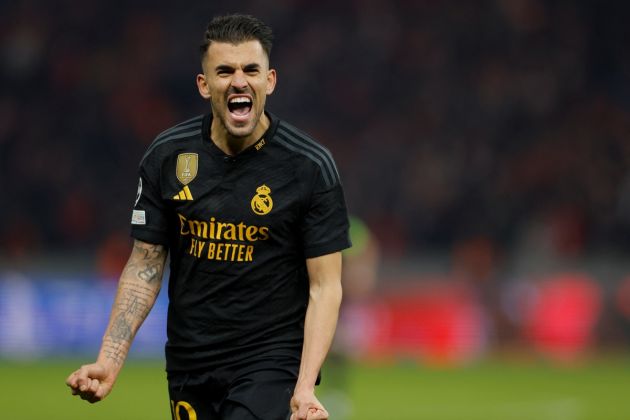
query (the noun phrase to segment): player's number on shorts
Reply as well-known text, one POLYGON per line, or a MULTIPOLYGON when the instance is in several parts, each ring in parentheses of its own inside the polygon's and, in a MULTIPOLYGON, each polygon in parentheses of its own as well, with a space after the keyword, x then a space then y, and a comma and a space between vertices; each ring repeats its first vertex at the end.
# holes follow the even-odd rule
POLYGON ((171 399, 171 406, 173 414, 175 420, 182 420, 180 414, 180 407, 186 410, 188 416, 188 420, 197 420, 197 416, 195 411, 189 403, 185 401, 179 401, 176 403, 171 399))

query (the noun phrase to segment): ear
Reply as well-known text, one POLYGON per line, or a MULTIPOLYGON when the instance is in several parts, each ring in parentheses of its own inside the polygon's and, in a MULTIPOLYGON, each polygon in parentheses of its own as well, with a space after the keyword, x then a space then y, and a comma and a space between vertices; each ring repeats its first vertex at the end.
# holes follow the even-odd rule
POLYGON ((266 94, 269 95, 274 91, 276 84, 277 79, 276 70, 274 69, 269 69, 267 75, 267 83, 266 94))
POLYGON ((211 98, 211 96, 208 85, 206 81, 206 78, 204 74, 197 74, 196 79, 197 86, 200 94, 203 98, 207 100, 211 98))

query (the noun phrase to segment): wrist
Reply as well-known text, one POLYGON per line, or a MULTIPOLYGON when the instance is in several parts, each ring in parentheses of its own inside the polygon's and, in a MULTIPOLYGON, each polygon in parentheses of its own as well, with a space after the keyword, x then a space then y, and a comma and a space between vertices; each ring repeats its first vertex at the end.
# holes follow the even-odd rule
POLYGON ((105 351, 101 352, 97 358, 96 363, 102 366, 112 372, 118 372, 121 370, 124 363, 125 357, 119 354, 113 357, 109 351, 105 350, 105 351))
POLYGON ((314 381, 310 381, 302 380, 298 379, 298 383, 297 381, 294 391, 294 394, 305 393, 314 393, 315 389, 315 383, 314 381))

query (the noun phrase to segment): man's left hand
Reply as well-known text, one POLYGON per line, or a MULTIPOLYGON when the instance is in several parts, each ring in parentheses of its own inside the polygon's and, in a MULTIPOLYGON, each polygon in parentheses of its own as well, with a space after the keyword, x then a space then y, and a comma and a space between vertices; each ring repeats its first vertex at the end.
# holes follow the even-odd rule
POLYGON ((290 403, 292 414, 289 420, 326 420, 330 417, 328 412, 311 391, 296 391, 293 396, 290 403))

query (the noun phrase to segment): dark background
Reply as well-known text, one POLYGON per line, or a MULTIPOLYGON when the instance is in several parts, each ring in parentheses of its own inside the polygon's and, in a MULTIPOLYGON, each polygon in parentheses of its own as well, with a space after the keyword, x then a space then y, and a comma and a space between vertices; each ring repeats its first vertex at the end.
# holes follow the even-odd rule
POLYGON ((502 258, 530 252, 561 259, 581 259, 601 255, 626 255, 630 249, 630 84, 630 55, 626 39, 629 3, 621 1, 544 1, 540 0, 450 1, 310 1, 242 2, 94 1, 0 2, 0 201, 0 251, 4 261, 14 263, 53 253, 97 255, 105 270, 117 268, 129 248, 129 220, 137 182, 136 167, 145 149, 161 130, 210 109, 198 95, 194 81, 199 68, 198 47, 208 20, 216 14, 235 11, 255 14, 273 27, 276 38, 271 60, 278 73, 278 86, 267 108, 313 135, 333 152, 343 179, 349 208, 373 230, 387 260, 404 261, 436 253, 451 255, 463 248, 502 258))

